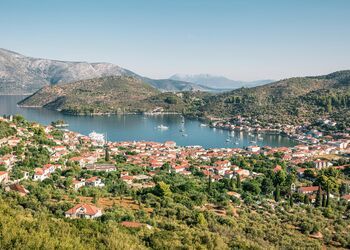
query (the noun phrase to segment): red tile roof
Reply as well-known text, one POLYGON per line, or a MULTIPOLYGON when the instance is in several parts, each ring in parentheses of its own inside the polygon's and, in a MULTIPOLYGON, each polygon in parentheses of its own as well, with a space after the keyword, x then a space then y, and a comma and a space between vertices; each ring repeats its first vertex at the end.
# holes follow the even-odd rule
POLYGON ((92 216, 99 212, 101 210, 97 207, 89 204, 79 204, 75 206, 67 211, 66 214, 74 214, 81 208, 83 208, 85 210, 84 214, 92 216))

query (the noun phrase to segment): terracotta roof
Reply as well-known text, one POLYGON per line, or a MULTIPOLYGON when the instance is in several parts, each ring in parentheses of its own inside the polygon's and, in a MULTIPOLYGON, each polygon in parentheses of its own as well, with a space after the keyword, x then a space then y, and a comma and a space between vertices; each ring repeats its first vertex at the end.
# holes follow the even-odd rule
POLYGON ((299 191, 304 192, 315 192, 320 188, 317 186, 310 186, 308 187, 299 187, 299 191))
POLYGON ((29 191, 27 190, 22 186, 18 184, 12 184, 14 185, 10 185, 10 189, 17 192, 25 194, 29 193, 29 191))
POLYGON ((0 176, 3 175, 5 175, 9 173, 5 171, 4 171, 0 171, 0 176))
POLYGON ((97 207, 89 204, 79 204, 75 206, 67 211, 66 210, 66 214, 74 214, 81 208, 83 208, 85 210, 84 214, 89 215, 95 215, 99 211, 101 210, 97 207))
POLYGON ((342 200, 343 199, 350 201, 350 194, 342 196, 342 200))

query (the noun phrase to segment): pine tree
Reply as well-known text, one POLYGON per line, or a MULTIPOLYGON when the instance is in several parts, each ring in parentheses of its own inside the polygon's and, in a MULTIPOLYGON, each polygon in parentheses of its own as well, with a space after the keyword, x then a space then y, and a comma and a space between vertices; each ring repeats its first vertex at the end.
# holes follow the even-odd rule
POLYGON ((321 187, 319 186, 316 196, 315 207, 320 207, 321 205, 321 187))

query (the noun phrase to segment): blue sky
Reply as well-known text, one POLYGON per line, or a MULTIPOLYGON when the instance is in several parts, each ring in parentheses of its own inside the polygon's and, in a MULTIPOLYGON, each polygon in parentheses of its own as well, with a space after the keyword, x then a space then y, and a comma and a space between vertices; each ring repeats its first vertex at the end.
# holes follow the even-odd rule
POLYGON ((0 28, 1 34, 0 47, 16 51, 29 56, 54 59, 92 62, 101 61, 114 63, 148 77, 165 78, 176 73, 185 73, 189 74, 206 73, 225 76, 238 80, 275 79, 297 76, 322 74, 343 69, 350 69, 350 0, 344 0, 142 0, 109 1, 105 0, 94 1, 84 0, 41 0, 0 0, 0 28))

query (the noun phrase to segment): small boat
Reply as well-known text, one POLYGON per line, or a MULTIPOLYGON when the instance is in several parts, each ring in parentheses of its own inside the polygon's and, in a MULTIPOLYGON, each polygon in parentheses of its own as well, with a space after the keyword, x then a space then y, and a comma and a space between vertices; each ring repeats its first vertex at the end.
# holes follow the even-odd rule
POLYGON ((230 139, 228 138, 227 137, 226 142, 230 142, 230 139))
POLYGON ((168 128, 168 127, 163 125, 162 123, 161 125, 157 126, 158 129, 163 130, 167 130, 168 128))
POLYGON ((236 142, 234 143, 237 145, 240 143, 236 142))
POLYGON ((256 144, 258 142, 254 141, 250 141, 251 144, 256 144))
POLYGON ((54 127, 59 128, 69 127, 69 124, 58 124, 54 125, 54 127))
POLYGON ((201 122, 200 127, 206 127, 208 125, 203 123, 202 123, 201 122))
POLYGON ((187 137, 188 135, 184 133, 185 134, 182 134, 183 137, 187 137))
POLYGON ((184 132, 186 131, 182 128, 178 131, 183 132, 184 132))

